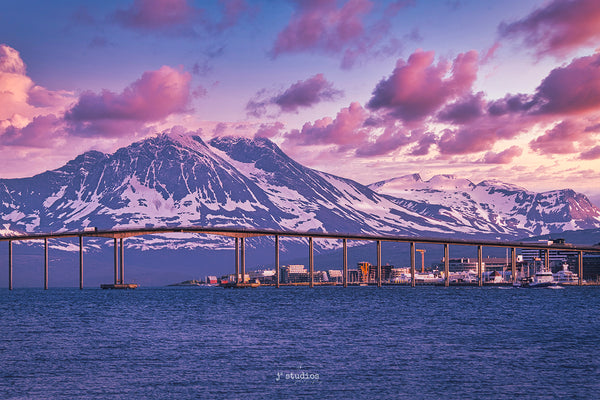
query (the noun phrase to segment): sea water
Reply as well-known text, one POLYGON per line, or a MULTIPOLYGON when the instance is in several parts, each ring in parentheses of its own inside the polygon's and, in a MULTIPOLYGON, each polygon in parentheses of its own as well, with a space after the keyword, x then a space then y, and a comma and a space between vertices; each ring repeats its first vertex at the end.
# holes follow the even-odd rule
POLYGON ((314 287, 268 287, 251 289, 193 288, 140 288, 128 291, 108 291, 96 289, 32 289, 0 290, 0 399, 150 398, 247 399, 261 398, 378 399, 591 399, 600 397, 600 287, 569 287, 562 290, 460 287, 314 287))

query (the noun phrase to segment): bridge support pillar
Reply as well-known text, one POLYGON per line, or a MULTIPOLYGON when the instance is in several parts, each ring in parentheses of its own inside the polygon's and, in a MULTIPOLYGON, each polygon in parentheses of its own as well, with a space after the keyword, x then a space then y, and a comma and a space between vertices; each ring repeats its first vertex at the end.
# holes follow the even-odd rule
POLYGON ((241 277, 242 283, 246 283, 245 276, 245 239, 243 236, 241 239, 240 237, 241 253, 241 277))
POLYGON ((517 279, 516 276, 516 248, 512 247, 514 248, 511 248, 511 279, 512 283, 515 283, 517 279))
POLYGON ((483 275, 482 254, 482 246, 478 244, 477 249, 477 266, 478 282, 478 286, 482 286, 483 284, 483 275))
POLYGON ((580 251, 578 253, 578 284, 579 286, 583 285, 583 272, 584 274, 583 267, 583 253, 584 252, 580 251))
POLYGON ((79 290, 83 289, 83 236, 79 236, 79 290))
POLYGON ((120 238, 119 243, 120 241, 120 283, 123 284, 125 283, 124 274, 124 249, 123 238, 120 238))
POLYGON ((314 251, 313 244, 313 238, 309 236, 309 287, 314 287, 314 258, 313 249, 314 251))
POLYGON ((48 290, 48 239, 44 237, 44 290, 48 290))
POLYGON ((416 283, 415 276, 415 242, 410 242, 410 256, 411 276, 411 286, 415 288, 416 283))
POLYGON ((450 278, 449 277, 449 246, 446 242, 446 244, 444 244, 444 273, 445 279, 444 281, 445 287, 449 287, 450 278))
POLYGON ((279 244, 279 235, 275 235, 275 270, 276 284, 276 288, 280 288, 280 273, 279 244))
POLYGON ((377 272, 378 277, 377 280, 377 286, 380 287, 382 286, 382 267, 381 246, 381 240, 377 240, 377 265, 378 263, 377 272))
POLYGON ((544 270, 546 271, 550 271, 549 262, 549 249, 545 249, 544 254, 544 270))
POLYGON ((118 284, 119 273, 118 268, 118 243, 117 238, 113 238, 114 252, 114 285, 118 284))
POLYGON ((241 282, 240 281, 240 276, 239 249, 239 238, 236 237, 235 240, 235 267, 234 265, 235 271, 235 278, 234 280, 236 284, 241 282))
POLYGON ((344 238, 343 241, 343 287, 347 287, 348 283, 348 269, 347 248, 347 239, 344 238))
POLYGON ((8 261, 9 269, 8 274, 9 272, 8 279, 8 286, 9 290, 13 290, 13 270, 12 253, 13 243, 12 245, 12 240, 8 240, 8 261))

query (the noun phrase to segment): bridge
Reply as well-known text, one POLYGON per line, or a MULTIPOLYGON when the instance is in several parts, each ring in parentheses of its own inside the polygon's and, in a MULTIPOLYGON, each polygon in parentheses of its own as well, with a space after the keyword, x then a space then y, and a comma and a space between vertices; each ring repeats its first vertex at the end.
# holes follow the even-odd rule
POLYGON ((235 270, 236 284, 244 284, 238 280, 240 276, 245 277, 245 240, 250 237, 265 236, 275 237, 274 255, 276 288, 280 286, 279 240, 281 237, 308 238, 309 272, 309 287, 314 287, 314 270, 313 243, 315 239, 325 239, 342 240, 343 260, 343 286, 348 287, 348 269, 347 240, 377 242, 377 286, 382 286, 381 271, 381 242, 409 243, 410 247, 411 286, 415 287, 415 259, 416 243, 444 245, 444 258, 445 286, 449 286, 449 246, 477 246, 477 284, 483 286, 483 267, 482 247, 506 248, 511 250, 511 266, 513 283, 516 278, 516 249, 527 249, 542 250, 544 254, 544 267, 549 270, 549 252, 554 249, 578 253, 578 285, 583 285, 583 253, 600 253, 600 245, 589 246, 564 243, 543 243, 515 241, 461 239, 383 235, 371 235, 313 232, 282 231, 228 227, 159 227, 155 228, 135 228, 106 230, 86 229, 82 231, 13 235, 0 237, 0 241, 8 242, 8 289, 13 290, 13 267, 12 246, 15 241, 44 240, 44 289, 48 289, 48 243, 49 239, 79 238, 79 288, 83 290, 83 237, 113 238, 114 242, 114 285, 125 285, 124 247, 123 242, 124 238, 146 235, 176 233, 193 233, 222 236, 235 238, 235 270))

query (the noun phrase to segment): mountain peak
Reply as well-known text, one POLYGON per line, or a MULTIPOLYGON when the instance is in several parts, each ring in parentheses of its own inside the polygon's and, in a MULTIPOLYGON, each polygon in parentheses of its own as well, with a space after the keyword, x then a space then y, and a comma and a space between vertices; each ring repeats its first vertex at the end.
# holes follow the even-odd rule
POLYGON ((71 173, 80 170, 89 170, 93 166, 106 159, 110 156, 99 151, 91 150, 77 156, 75 159, 69 161, 66 165, 54 171, 56 172, 63 173, 71 173))
POLYGON ((248 164, 255 164, 255 167, 268 172, 281 172, 288 169, 289 165, 293 165, 297 168, 302 169, 303 167, 290 158, 273 142, 266 138, 258 138, 252 139, 228 136, 214 138, 209 142, 210 146, 225 153, 228 156, 235 161, 248 164))
POLYGON ((204 148, 208 148, 206 144, 197 134, 194 134, 173 128, 171 130, 167 131, 157 134, 156 138, 156 142, 161 144, 170 143, 176 144, 193 149, 198 149, 199 146, 204 148))
POLYGON ((426 182, 429 188, 435 190, 465 190, 470 188, 474 186, 470 180, 462 178, 458 178, 454 175, 448 174, 442 174, 440 175, 436 175, 426 182))
POLYGON ((367 188, 353 181, 312 170, 292 160, 272 140, 228 137, 215 138, 206 143, 198 136, 178 129, 172 129, 107 154, 94 151, 83 154, 59 169, 35 177, 2 181, 0 187, 0 225, 4 224, 6 229, 28 232, 79 230, 84 226, 96 226, 104 229, 129 226, 237 226, 292 230, 316 230, 329 232, 442 235, 482 235, 511 237, 581 228, 600 227, 600 211, 584 197, 571 191, 533 193, 491 179, 476 186, 468 180, 449 175, 437 175, 425 182, 418 173, 380 182, 367 188))

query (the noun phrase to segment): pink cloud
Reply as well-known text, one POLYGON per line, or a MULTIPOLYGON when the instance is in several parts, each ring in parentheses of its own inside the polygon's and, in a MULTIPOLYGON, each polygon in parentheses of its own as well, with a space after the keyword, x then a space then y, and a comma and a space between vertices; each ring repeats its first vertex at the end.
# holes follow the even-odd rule
POLYGON ((430 148, 437 143, 438 139, 434 133, 430 132, 424 133, 425 134, 415 135, 413 131, 413 135, 416 136, 416 141, 417 145, 413 148, 410 154, 414 156, 424 156, 429 154, 430 148))
POLYGON ((549 118, 542 116, 563 115, 580 115, 600 110, 600 52, 594 55, 577 58, 567 65, 554 69, 542 81, 533 94, 508 94, 502 99, 488 102, 488 110, 491 115, 503 115, 513 113, 525 113, 531 115, 536 115, 540 118, 549 118))
POLYGON ((551 55, 558 57, 563 57, 583 46, 596 46, 600 38, 600 3, 596 0, 555 0, 534 11, 526 17, 518 21, 510 23, 504 23, 499 26, 499 32, 502 37, 521 37, 525 44, 533 48, 538 56, 551 55))
POLYGON ((220 8, 213 13, 193 5, 194 0, 136 0, 129 8, 116 10, 112 15, 115 21, 126 28, 147 31, 157 31, 179 35, 198 36, 202 30, 212 34, 220 33, 237 24, 240 18, 252 11, 246 0, 219 0, 220 8))
POLYGON ((64 104, 71 99, 72 92, 62 91, 52 91, 40 86, 36 85, 29 90, 28 95, 28 103, 35 107, 49 107, 64 104))
POLYGON ((190 6, 187 0, 135 0, 133 4, 128 9, 118 10, 114 13, 114 18, 124 26, 131 28, 152 30, 159 29, 171 28, 190 24, 199 14, 200 10, 190 6))
POLYGON ((490 115, 497 116, 513 113, 519 113, 528 111, 535 106, 535 101, 533 100, 531 95, 521 94, 513 95, 508 93, 504 98, 492 101, 488 103, 487 108, 490 115))
POLYGON ((271 124, 261 124, 259 128, 256 132, 254 136, 256 138, 272 138, 275 136, 279 135, 284 128, 284 124, 280 122, 276 122, 271 124))
POLYGON ((332 83, 327 81, 322 74, 318 74, 304 81, 299 81, 293 85, 284 92, 273 99, 274 103, 280 106, 281 110, 285 112, 293 112, 302 107, 309 107, 322 101, 327 101, 339 98, 344 93, 334 88, 332 83))
POLYGON ((590 145, 595 142, 592 138, 589 132, 586 132, 585 127, 580 121, 568 120, 564 120, 556 125, 534 140, 530 142, 530 147, 534 150, 542 154, 566 154, 578 152, 577 144, 586 145, 590 145))
POLYGON ((443 131, 437 144, 441 154, 446 155, 457 155, 474 153, 489 150, 497 141, 502 140, 513 139, 530 127, 536 120, 518 115, 514 116, 510 115, 499 117, 486 115, 456 129, 450 128, 443 131))
POLYGON ((538 112, 545 114, 577 114, 600 109, 600 52, 590 56, 578 58, 566 66, 552 70, 536 90, 535 99, 538 104, 538 112))
POLYGON ((362 20, 372 7, 371 1, 365 0, 349 0, 339 9, 336 0, 325 0, 323 1, 297 1, 299 11, 293 16, 288 25, 278 36, 273 49, 275 55, 287 52, 303 51, 309 49, 318 48, 330 51, 339 51, 349 42, 360 37, 365 32, 362 20))
POLYGON ((26 68, 25 64, 21 58, 19 52, 11 47, 1 43, 0 48, 0 72, 13 74, 24 75, 26 74, 26 68))
POLYGON ((322 145, 333 145, 333 152, 350 152, 359 157, 373 157, 386 154, 415 142, 420 142, 420 149, 415 149, 418 153, 427 154, 430 146, 436 141, 430 133, 424 134, 419 130, 410 131, 393 120, 376 118, 355 101, 349 107, 341 109, 334 119, 328 117, 317 120, 313 123, 305 123, 301 130, 293 130, 284 136, 285 140, 284 145, 290 147, 322 145))
POLYGON ((318 74, 305 80, 297 82, 281 93, 275 95, 271 95, 264 89, 260 91, 247 103, 246 108, 248 115, 260 117, 266 114, 270 106, 274 105, 284 112, 297 112, 299 108, 307 108, 324 101, 336 100, 342 96, 343 92, 334 88, 332 83, 326 80, 322 74, 318 74))
POLYGON ((486 105, 483 92, 480 92, 476 94, 469 93, 464 96, 455 102, 447 105, 440 111, 437 117, 440 121, 460 125, 471 122, 484 114, 484 109, 486 105))
POLYGON ((385 110, 395 117, 407 122, 422 120, 431 115, 447 102, 469 92, 476 78, 478 67, 477 61, 478 57, 475 51, 459 54, 452 64, 442 61, 434 65, 434 52, 417 51, 410 56, 407 62, 399 60, 395 69, 390 77, 379 82, 367 106, 373 110, 385 110))
POLYGON ((486 64, 492 60, 495 56, 496 51, 502 46, 499 42, 496 42, 492 47, 487 50, 481 60, 481 64, 486 64))
POLYGON ((400 147, 408 145, 415 140, 409 133, 402 129, 390 126, 386 128, 382 134, 378 136, 373 140, 368 140, 366 141, 356 148, 355 156, 362 157, 369 157, 378 156, 391 153, 400 147))
POLYGON ((511 146, 511 147, 499 153, 491 152, 491 151, 486 153, 482 161, 483 163, 490 164, 507 164, 511 163, 514 158, 522 155, 523 151, 519 146, 511 146))
POLYGON ((341 68, 346 69, 351 68, 361 60, 375 57, 397 55, 402 47, 402 42, 390 33, 390 28, 393 23, 392 19, 401 9, 416 4, 413 0, 392 2, 387 5, 369 0, 320 0, 295 0, 296 9, 286 27, 279 33, 271 51, 274 57, 286 53, 309 52, 318 52, 336 56, 341 55, 341 68), (366 21, 371 21, 367 26, 366 21))
POLYGON ((481 97, 476 98, 470 95, 452 104, 447 105, 437 116, 440 121, 462 126, 458 129, 451 128, 443 132, 438 145, 442 154, 464 154, 481 151, 491 147, 499 139, 510 139, 538 123, 544 124, 555 123, 554 127, 530 143, 532 149, 542 154, 567 154, 577 152, 585 144, 589 145, 595 126, 586 126, 588 120, 600 111, 600 54, 578 58, 565 66, 552 70, 537 88, 534 94, 507 95, 501 99, 487 102, 481 97), (578 122, 563 119, 571 116, 587 118, 578 122))
POLYGON ((18 128, 13 125, 8 126, 0 135, 1 141, 3 146, 19 146, 39 148, 51 147, 59 138, 67 136, 64 127, 64 121, 52 114, 35 117, 29 124, 22 128, 18 128))
POLYGON ((163 66, 158 70, 144 73, 141 78, 129 86, 121 93, 115 93, 104 89, 100 94, 85 92, 80 96, 79 100, 65 115, 65 119, 75 124, 74 133, 78 134, 77 129, 84 129, 79 134, 94 132, 96 134, 103 134, 111 136, 119 135, 142 125, 146 122, 152 122, 161 120, 172 114, 187 112, 191 97, 190 88, 191 74, 167 66, 163 66), (123 129, 118 129, 121 124, 123 129))
POLYGON ((589 150, 581 153, 581 159, 586 160, 591 160, 600 159, 600 145, 597 145, 589 150))
POLYGON ((37 85, 26 74, 26 67, 18 51, 4 44, 0 44, 0 121, 14 118, 15 115, 26 118, 30 120, 36 115, 52 113, 63 109, 68 103, 72 101, 72 93, 65 91, 52 91, 37 85), (38 108, 44 108, 42 111, 38 108))
POLYGON ((367 129, 364 129, 364 123, 369 115, 359 103, 354 102, 349 105, 351 106, 341 109, 334 120, 328 117, 320 119, 312 123, 306 122, 301 130, 294 130, 288 133, 285 137, 287 142, 300 145, 334 144, 344 146, 349 146, 363 143, 367 138, 367 129))

